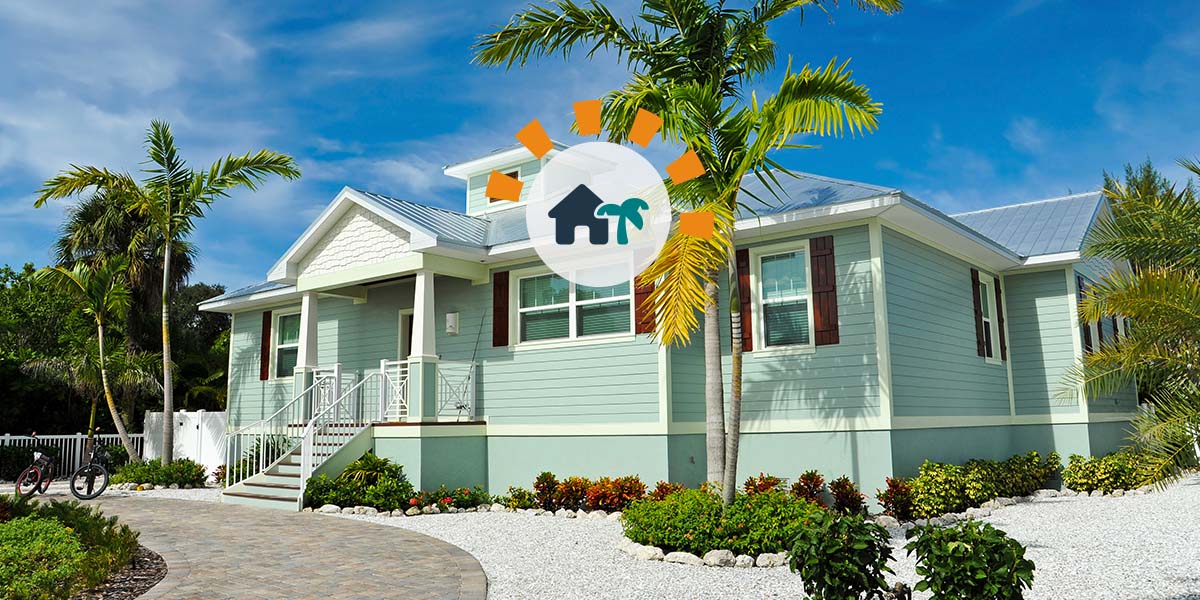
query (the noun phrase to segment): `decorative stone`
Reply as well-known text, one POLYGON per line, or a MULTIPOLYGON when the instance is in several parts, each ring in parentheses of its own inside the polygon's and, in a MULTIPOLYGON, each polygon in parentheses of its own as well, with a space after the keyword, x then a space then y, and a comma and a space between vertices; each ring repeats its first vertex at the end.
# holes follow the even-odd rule
POLYGON ((356 514, 356 511, 354 507, 344 507, 340 510, 341 514, 356 514))
POLYGON ((360 509, 357 514, 368 516, 374 516, 378 515, 378 510, 372 507, 359 507, 360 509))
POLYGON ((177 483, 172 483, 167 487, 170 489, 175 490, 180 488, 179 484, 177 483))
POLYGON ((569 518, 573 518, 574 513, 563 508, 560 508, 553 514, 557 517, 569 518))
POLYGON ((1151 485, 1147 485, 1140 487, 1135 490, 1145 494, 1150 493, 1154 491, 1154 487, 1151 485))
POLYGON ((188 483, 183 486, 183 489, 193 489, 194 486, 192 484, 188 483))
POLYGON ((489 510, 493 512, 503 512, 506 507, 498 503, 494 503, 490 505, 489 510))
POLYGON ((144 483, 139 486, 139 487, 141 491, 147 491, 154 490, 155 488, 154 484, 150 483, 144 483))
POLYGON ((989 516, 993 513, 990 509, 981 508, 968 508, 966 512, 968 518, 973 519, 981 519, 989 516))
POLYGON ((755 561, 755 566, 763 568, 772 568, 787 565, 786 554, 782 553, 764 553, 759 555, 755 561))
POLYGON ((692 553, 684 552, 672 552, 667 554, 663 557, 663 561, 665 562, 690 565, 697 566, 701 566, 705 564, 703 560, 692 553))
POLYGON ((588 513, 588 517, 594 519, 604 519, 607 515, 606 511, 602 510, 595 510, 590 513, 588 513))
POLYGON ((490 508, 491 505, 484 503, 486 504, 481 504, 477 507, 477 512, 487 512, 491 509, 490 508))
POLYGON ((1004 507, 1016 505, 1016 501, 1011 498, 1001 497, 1002 498, 997 498, 993 501, 996 503, 996 507, 1004 507))
POLYGON ((428 505, 420 509, 421 514, 434 514, 435 506, 431 505, 428 505))
POLYGON ((326 504, 318 508, 316 512, 324 514, 336 514, 342 512, 342 510, 339 506, 332 504, 326 504))
POLYGON ((945 527, 948 523, 944 518, 940 517, 934 517, 929 519, 929 525, 937 527, 945 527))
POLYGON ((734 565, 735 561, 735 556, 730 550, 710 550, 702 558, 705 565, 719 567, 730 567, 734 565))
POLYGON ((633 555, 634 557, 641 560, 660 561, 665 559, 664 553, 659 547, 638 545, 633 555))
POLYGON ((1014 498, 1014 501, 1019 504, 1024 503, 1029 503, 1034 501, 1036 499, 1032 496, 1023 496, 1014 498))
POLYGON ((582 509, 579 509, 576 513, 576 517, 579 518, 587 518, 588 516, 588 512, 582 509))
POLYGON ((1104 494, 1104 492, 1100 490, 1093 490, 1090 494, 1091 497, 1102 497, 1104 494))
POLYGON ((1036 498, 1053 498, 1058 497, 1062 495, 1060 491, 1058 490, 1046 488, 1037 490, 1032 494, 1036 498))
POLYGON ((876 523, 881 526, 890 529, 895 529, 900 527, 899 521, 893 517, 886 515, 881 515, 875 518, 876 523))
POLYGON ((477 512, 477 507, 469 507, 464 511, 468 513, 473 513, 477 512))
POLYGON ((422 510, 414 506, 406 510, 404 514, 407 516, 416 516, 422 514, 422 510))
POLYGON ((1115 497, 1121 497, 1125 495, 1126 491, 1122 489, 1116 489, 1111 492, 1111 495, 1115 497))
POLYGON ((306 507, 302 509, 302 512, 307 513, 312 513, 313 511, 312 507, 306 507))
POLYGON ((615 511, 610 513, 606 516, 606 520, 611 521, 619 521, 622 517, 622 511, 615 511))
POLYGON ((1000 506, 995 499, 984 502, 981 504, 980 508, 989 509, 994 509, 1000 506))
POLYGON ((560 509, 565 513, 562 516, 569 519, 573 519, 578 517, 578 512, 565 509, 560 509))
POLYGON ((405 513, 404 509, 396 509, 385 514, 387 514, 392 517, 404 517, 405 513))
POLYGON ((754 567, 755 563, 755 559, 748 555, 739 555, 735 558, 734 567, 737 568, 749 568, 754 567))

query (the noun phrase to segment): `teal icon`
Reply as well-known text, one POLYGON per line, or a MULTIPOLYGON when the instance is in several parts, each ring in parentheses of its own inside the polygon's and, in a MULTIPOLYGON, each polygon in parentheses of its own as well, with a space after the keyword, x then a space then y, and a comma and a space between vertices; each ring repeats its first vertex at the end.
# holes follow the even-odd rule
POLYGON ((629 240, 627 226, 631 225, 640 231, 643 227, 644 223, 640 212, 650 208, 647 202, 639 198, 629 198, 618 204, 604 204, 597 209, 596 214, 600 216, 614 216, 618 217, 617 226, 617 245, 629 245, 629 240))

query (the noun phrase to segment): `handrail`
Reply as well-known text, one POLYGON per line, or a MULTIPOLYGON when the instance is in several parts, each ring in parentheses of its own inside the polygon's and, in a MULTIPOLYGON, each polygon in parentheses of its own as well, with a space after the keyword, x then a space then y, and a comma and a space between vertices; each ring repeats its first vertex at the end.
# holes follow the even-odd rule
POLYGON ((449 407, 457 412, 457 419, 461 420, 464 415, 469 418, 474 416, 475 400, 475 378, 476 364, 472 361, 444 361, 438 365, 438 417, 449 407))
MULTIPOLYGON (((301 437, 301 461, 299 491, 297 498, 298 505, 302 506, 308 481, 318 464, 314 464, 315 457, 313 450, 316 436, 333 424, 342 423, 349 427, 357 426, 357 430, 346 433, 356 434, 369 424, 377 421, 380 414, 378 407, 373 410, 363 406, 358 406, 359 417, 355 419, 350 410, 343 411, 347 400, 354 397, 367 383, 378 380, 382 387, 387 384, 385 372, 374 372, 368 374, 313 416, 305 427, 301 437)), ((374 395, 378 399, 382 399, 383 393, 374 395)))
POLYGON ((292 407, 295 403, 304 398, 315 388, 325 382, 324 379, 314 379, 314 382, 307 388, 300 393, 270 416, 245 426, 240 429, 235 430, 229 433, 229 435, 235 435, 240 434, 254 427, 272 420, 277 416, 292 407))

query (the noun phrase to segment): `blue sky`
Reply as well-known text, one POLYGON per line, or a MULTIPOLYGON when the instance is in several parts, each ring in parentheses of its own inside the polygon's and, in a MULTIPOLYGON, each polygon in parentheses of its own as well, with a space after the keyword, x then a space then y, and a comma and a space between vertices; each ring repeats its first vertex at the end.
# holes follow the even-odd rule
MULTIPOLYGON (((143 154, 140 142, 152 117, 170 120, 186 156, 198 167, 222 155, 265 146, 295 155, 305 171, 302 181, 270 184, 255 195, 240 193, 218 205, 195 233, 202 254, 193 279, 236 286, 258 280, 342 185, 349 185, 426 203, 461 209, 463 184, 441 174, 442 166, 513 142, 512 136, 529 118, 540 118, 551 135, 569 142, 570 102, 597 97, 624 81, 625 69, 609 57, 544 60, 522 71, 485 70, 468 63, 473 37, 506 21, 525 2, 412 2, 333 4, 219 2, 156 4, 68 2, 53 11, 32 3, 4 3, 0 10, 0 182, 0 264, 46 263, 64 205, 36 210, 31 206, 38 184, 71 162, 136 170, 143 154)), ((902 15, 859 15, 844 2, 831 21, 817 13, 783 19, 773 27, 784 65, 789 54, 800 64, 850 56, 855 75, 885 105, 880 130, 864 138, 820 141, 822 149, 786 152, 781 161, 794 169, 897 187, 950 213, 1097 188, 1101 172, 1151 157, 1169 176, 1182 177, 1172 161, 1181 156, 1200 156, 1200 12, 1191 1, 1155 2, 1152 11, 1135 2, 1028 0, 993 3, 911 0, 902 15)), ((609 2, 617 13, 632 13, 635 2, 609 2)), ((672 151, 661 147, 651 158, 664 166, 672 151)))

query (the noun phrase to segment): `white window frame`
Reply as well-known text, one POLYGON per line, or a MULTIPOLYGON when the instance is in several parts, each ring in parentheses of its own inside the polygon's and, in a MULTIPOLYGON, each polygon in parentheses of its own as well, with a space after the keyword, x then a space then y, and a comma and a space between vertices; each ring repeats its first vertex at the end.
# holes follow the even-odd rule
POLYGON ((985 337, 985 361, 991 364, 1002 364, 999 333, 998 314, 999 307, 996 302, 996 291, 994 287, 995 277, 979 270, 979 289, 978 293, 982 294, 981 306, 987 306, 987 311, 981 317, 987 333, 990 333, 991 345, 991 355, 987 354, 988 350, 985 337))
POLYGON ((299 338, 295 344, 278 344, 278 333, 280 330, 280 322, 283 317, 302 314, 301 307, 295 307, 282 310, 273 311, 272 316, 272 324, 270 332, 271 340, 270 362, 271 372, 270 380, 276 382, 290 380, 294 375, 294 373, 281 376, 278 373, 278 350, 282 348, 286 349, 295 347, 299 354, 299 338))
POLYGON ((625 295, 586 300, 576 300, 576 284, 568 278, 568 302, 524 308, 520 307, 520 295, 521 281, 533 278, 556 273, 551 269, 539 267, 510 272, 509 301, 509 321, 510 341, 509 348, 513 350, 567 346, 630 340, 635 339, 636 311, 634 296, 634 283, 629 281, 629 292, 625 295), (621 300, 629 300, 629 327, 626 332, 577 336, 578 320, 577 307, 621 300), (521 341, 521 313, 567 307, 569 336, 542 340, 521 341))
POLYGON ((815 308, 813 303, 811 257, 808 239, 800 240, 749 248, 751 299, 751 323, 744 323, 742 327, 751 327, 754 350, 750 354, 757 356, 769 356, 775 354, 806 354, 815 352, 815 308), (767 346, 765 336, 765 316, 764 305, 772 302, 764 302, 761 289, 762 275, 762 258, 803 251, 804 255, 803 263, 805 271, 806 295, 791 296, 775 301, 786 301, 807 298, 809 343, 785 345, 767 346))

